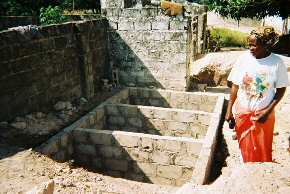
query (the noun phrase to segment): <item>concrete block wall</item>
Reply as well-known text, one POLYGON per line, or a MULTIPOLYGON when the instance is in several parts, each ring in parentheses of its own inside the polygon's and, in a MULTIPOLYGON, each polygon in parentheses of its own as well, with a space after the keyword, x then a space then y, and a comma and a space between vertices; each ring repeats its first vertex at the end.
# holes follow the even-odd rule
POLYGON ((60 100, 71 100, 83 96, 89 98, 93 96, 97 92, 101 82, 100 78, 105 77, 105 70, 107 66, 107 43, 106 39, 107 35, 106 29, 107 23, 104 18, 99 20, 67 23, 63 24, 45 26, 32 30, 27 27, 4 31, 0 33, 0 68, 0 105, 2 109, 0 113, 0 120, 8 120, 16 116, 35 111, 42 111, 60 100))
POLYGON ((121 84, 126 85, 134 84, 143 87, 154 86, 160 88, 169 88, 181 90, 185 90, 186 84, 185 80, 186 68, 187 42, 187 37, 188 19, 182 19, 172 18, 162 15, 157 8, 146 8, 138 9, 136 8, 122 9, 107 8, 106 15, 109 21, 111 30, 108 32, 110 52, 110 63, 119 69, 119 76, 121 84))
POLYGON ((5 30, 12 27, 22 26, 31 25, 37 25, 38 23, 38 18, 33 16, 0 16, 0 31, 5 30))
POLYGON ((167 90, 158 90, 142 88, 130 88, 129 94, 129 98, 130 104, 139 105, 150 106, 154 106, 168 108, 175 108, 189 110, 198 110, 208 112, 214 112, 215 106, 217 102, 218 98, 218 94, 214 94, 199 92, 183 92, 167 90))
POLYGON ((109 20, 110 28, 108 32, 110 53, 110 65, 119 69, 119 76, 121 84, 128 86, 135 84, 136 86, 145 87, 153 86, 159 88, 179 90, 185 90, 187 87, 186 79, 188 64, 191 60, 193 49, 198 42, 190 39, 196 39, 197 33, 195 37, 191 35, 191 17, 173 17, 165 16, 159 7, 139 7, 143 3, 138 2, 127 9, 124 8, 124 1, 104 1, 102 8, 102 13, 109 20))
POLYGON ((75 161, 92 169, 100 170, 109 175, 147 182, 157 184, 180 186, 191 179, 193 169, 202 146, 202 142, 198 140, 193 140, 189 138, 183 138, 165 137, 153 135, 115 131, 96 130, 86 129, 75 129, 73 132, 74 152, 73 157, 75 161))
MULTIPOLYGON (((106 119, 104 128, 96 128, 101 129, 115 130, 135 132, 142 133, 159 135, 166 136, 183 137, 200 138, 204 138, 207 132, 209 125, 208 119, 211 117, 212 113, 208 113, 196 111, 183 110, 179 109, 173 109, 141 106, 121 104, 109 104, 105 106, 105 114, 106 119)), ((99 126, 98 124, 95 126, 99 126)))

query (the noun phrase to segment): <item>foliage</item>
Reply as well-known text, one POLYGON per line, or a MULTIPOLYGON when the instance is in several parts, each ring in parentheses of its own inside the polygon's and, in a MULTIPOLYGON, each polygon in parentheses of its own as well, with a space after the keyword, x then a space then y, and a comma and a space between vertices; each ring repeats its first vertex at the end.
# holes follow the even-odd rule
POLYGON ((66 16, 62 15, 63 11, 59 6, 51 7, 53 6, 49 6, 46 8, 41 8, 40 11, 40 21, 42 25, 52 24, 61 23, 67 21, 67 20, 66 16))
POLYGON ((72 11, 70 10, 77 9, 89 9, 93 11, 93 13, 96 13, 101 9, 100 4, 100 0, 63 0, 61 5, 66 9, 72 11))
POLYGON ((209 8, 214 10, 220 14, 221 15, 226 17, 230 17, 239 20, 243 17, 256 18, 262 18, 266 16, 271 16, 278 15, 282 17, 283 18, 287 18, 290 14, 290 0, 205 0, 206 2, 209 6, 209 8))
POLYGON ((211 42, 215 42, 220 47, 247 47, 248 43, 247 42, 247 38, 248 34, 237 31, 232 30, 224 28, 212 28, 210 31, 210 38, 211 42))
POLYGON ((100 0, 0 0, 0 15, 10 15, 19 16, 23 15, 30 16, 39 16, 41 7, 47 8, 49 6, 59 6, 63 9, 73 10, 73 1, 74 3, 74 8, 77 9, 90 9, 94 12, 98 12, 100 9, 100 0))
POLYGON ((46 7, 49 5, 54 6, 59 4, 59 1, 57 0, 33 0, 1 0, 0 5, 1 11, 1 15, 12 15, 19 16, 23 15, 28 16, 38 16, 41 7, 46 7))

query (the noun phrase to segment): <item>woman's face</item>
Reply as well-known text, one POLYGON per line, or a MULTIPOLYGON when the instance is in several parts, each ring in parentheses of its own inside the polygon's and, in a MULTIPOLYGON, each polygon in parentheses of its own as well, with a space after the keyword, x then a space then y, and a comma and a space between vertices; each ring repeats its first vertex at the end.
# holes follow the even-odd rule
POLYGON ((256 58, 258 59, 261 58, 265 58, 263 57, 267 56, 267 51, 263 45, 258 41, 257 42, 257 38, 253 35, 251 35, 248 40, 251 54, 256 58))

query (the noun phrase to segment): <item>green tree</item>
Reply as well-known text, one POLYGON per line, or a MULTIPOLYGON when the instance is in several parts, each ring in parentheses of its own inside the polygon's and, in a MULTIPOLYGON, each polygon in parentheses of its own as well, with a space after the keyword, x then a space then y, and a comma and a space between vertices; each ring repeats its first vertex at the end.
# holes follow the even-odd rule
POLYGON ((288 17, 290 14, 290 0, 205 0, 206 1, 204 2, 208 4, 210 9, 212 9, 217 12, 221 15, 226 17, 230 17, 239 20, 243 17, 254 18, 262 18, 266 16, 272 16, 276 15, 280 16, 284 19, 288 17))
POLYGON ((63 10, 62 8, 58 6, 52 7, 53 6, 49 6, 46 8, 41 8, 40 11, 40 21, 42 25, 53 24, 61 23, 67 21, 66 15, 65 17, 63 14, 63 10))
POLYGON ((48 7, 49 5, 54 6, 58 5, 62 2, 59 0, 1 0, 0 5, 1 11, 1 15, 21 15, 38 16, 40 11, 40 8, 43 7, 48 7))
POLYGON ((73 8, 76 9, 83 9, 92 10, 93 12, 94 13, 99 12, 101 8, 100 5, 100 0, 64 0, 62 1, 62 5, 65 9, 72 10, 73 8))

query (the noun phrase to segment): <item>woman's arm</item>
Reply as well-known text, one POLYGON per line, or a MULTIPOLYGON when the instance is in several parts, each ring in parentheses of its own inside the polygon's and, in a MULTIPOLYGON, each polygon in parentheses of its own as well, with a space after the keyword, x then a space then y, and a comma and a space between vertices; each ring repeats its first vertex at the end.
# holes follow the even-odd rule
POLYGON ((262 110, 256 112, 256 116, 251 120, 256 121, 263 123, 265 122, 269 114, 273 111, 275 107, 281 100, 285 93, 286 89, 286 87, 281 87, 283 88, 277 88, 276 91, 275 95, 272 101, 268 107, 262 110))
POLYGON ((232 108, 233 105, 237 97, 237 94, 239 87, 238 85, 232 84, 231 90, 230 97, 228 105, 226 114, 225 119, 227 121, 229 121, 233 119, 232 108))

